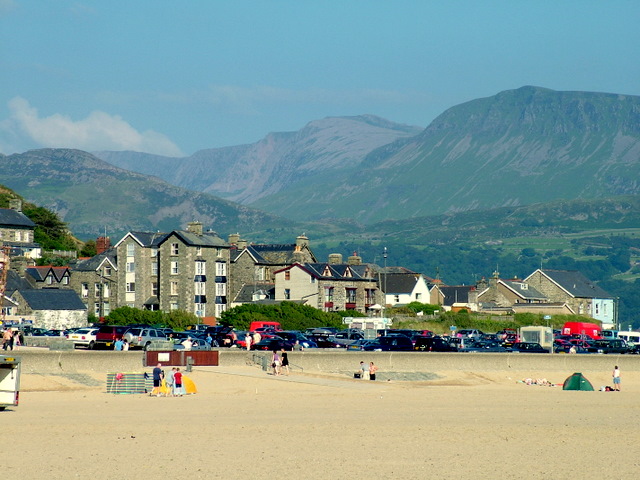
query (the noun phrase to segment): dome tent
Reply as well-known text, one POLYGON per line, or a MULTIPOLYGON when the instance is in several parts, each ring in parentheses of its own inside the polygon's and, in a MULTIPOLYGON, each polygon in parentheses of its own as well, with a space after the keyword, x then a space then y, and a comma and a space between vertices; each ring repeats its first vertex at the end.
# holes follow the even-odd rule
POLYGON ((563 390, 574 390, 591 391, 595 391, 592 385, 581 373, 577 372, 565 379, 563 386, 563 390))

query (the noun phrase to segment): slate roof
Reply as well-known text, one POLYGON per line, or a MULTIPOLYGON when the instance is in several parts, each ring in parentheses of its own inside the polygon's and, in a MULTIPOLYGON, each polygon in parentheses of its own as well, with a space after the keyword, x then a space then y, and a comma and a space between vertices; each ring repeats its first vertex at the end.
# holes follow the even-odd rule
POLYGON ((269 299, 275 299, 275 285, 272 283, 257 283, 255 284, 247 284, 243 285, 233 301, 236 303, 253 303, 253 296, 254 292, 261 292, 266 295, 267 295, 269 299))
POLYGON ((141 246, 146 247, 150 247, 157 246, 170 234, 158 232, 129 232, 120 239, 115 246, 116 247, 121 244, 123 240, 129 236, 135 239, 141 246))
POLYGON ((519 296, 525 299, 532 300, 544 300, 548 298, 536 289, 530 285, 525 282, 514 281, 510 280, 501 280, 502 283, 517 294, 519 296), (526 288, 523 288, 523 285, 526 285, 526 288))
POLYGON ((20 276, 16 271, 12 270, 8 270, 7 275, 7 281, 5 291, 8 295, 13 292, 17 290, 25 290, 33 288, 26 279, 20 276))
POLYGON ((175 235, 183 241, 186 245, 191 246, 214 247, 229 247, 228 243, 213 232, 205 232, 201 235, 196 234, 188 231, 181 231, 174 231, 161 240, 158 244, 164 243, 171 235, 175 235))
POLYGON ((116 248, 111 248, 101 253, 87 259, 79 260, 72 265, 72 270, 77 271, 97 271, 107 259, 115 269, 116 265, 116 248))
POLYGON ((70 289, 36 289, 20 290, 19 293, 32 310, 86 310, 86 307, 76 292, 70 289))
POLYGON ((439 288, 444 295, 444 299, 443 304, 449 306, 453 305, 455 303, 469 303, 469 292, 476 288, 473 286, 440 286, 439 288))
POLYGON ((32 221, 22 213, 12 209, 0 208, 0 226, 5 227, 14 227, 31 228, 35 228, 35 223, 32 221))
MULTIPOLYGON (((257 263, 263 264, 280 265, 288 265, 296 262, 298 258, 294 255, 297 245, 295 244, 255 244, 247 245, 246 249, 236 249, 231 251, 231 260, 235 261, 239 256, 245 252, 251 254, 257 263)), ((306 250, 304 253, 310 255, 315 261, 315 257, 310 250, 306 250)))
POLYGON ((386 288, 385 294, 408 294, 412 293, 415 286, 419 279, 420 275, 412 272, 410 273, 403 273, 381 274, 380 279, 381 285, 386 288))
POLYGON ((558 270, 547 270, 545 269, 540 271, 575 298, 612 298, 610 294, 605 291, 578 271, 558 270))
POLYGON ((356 265, 342 264, 316 263, 306 263, 299 266, 310 274, 319 279, 349 280, 360 281, 377 281, 377 277, 370 277, 365 274, 369 271, 367 264, 356 265), (351 276, 345 275, 349 271, 351 276))

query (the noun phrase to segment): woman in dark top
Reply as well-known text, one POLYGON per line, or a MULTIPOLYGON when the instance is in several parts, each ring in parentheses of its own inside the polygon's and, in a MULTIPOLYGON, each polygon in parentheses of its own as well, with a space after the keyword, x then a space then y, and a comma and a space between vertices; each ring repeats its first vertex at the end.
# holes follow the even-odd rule
POLYGON ((289 364, 287 351, 286 353, 283 348, 281 356, 282 360, 282 366, 287 375, 289 375, 289 364))

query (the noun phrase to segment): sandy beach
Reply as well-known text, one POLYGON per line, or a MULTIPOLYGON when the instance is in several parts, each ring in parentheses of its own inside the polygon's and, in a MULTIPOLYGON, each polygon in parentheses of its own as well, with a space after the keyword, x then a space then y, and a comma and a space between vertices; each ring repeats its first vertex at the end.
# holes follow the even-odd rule
MULTIPOLYGON (((277 378, 256 367, 197 367, 188 375, 197 384, 198 394, 177 398, 106 394, 105 375, 94 372, 78 372, 74 375, 22 374, 21 406, 0 413, 5 452, 2 479, 91 478, 95 479, 180 478, 246 479, 301 478, 308 479, 433 478, 612 479, 635 478, 640 470, 638 443, 640 372, 623 372, 622 392, 568 392, 559 387, 528 386, 517 382, 526 377, 542 377, 559 384, 567 377, 556 372, 500 372, 440 371, 432 381, 415 382, 354 380, 343 375, 294 374, 277 378)), ((610 372, 584 372, 595 388, 611 384, 610 372)))

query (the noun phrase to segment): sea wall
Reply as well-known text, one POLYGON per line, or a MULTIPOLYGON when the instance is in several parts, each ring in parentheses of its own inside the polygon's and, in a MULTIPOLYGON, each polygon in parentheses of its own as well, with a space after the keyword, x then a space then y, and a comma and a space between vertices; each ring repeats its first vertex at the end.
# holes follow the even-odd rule
MULTIPOLYGON (((616 364, 624 371, 640 371, 640 355, 604 355, 592 354, 586 355, 548 354, 464 353, 386 352, 349 352, 342 350, 308 350, 303 352, 289 352, 289 360, 293 370, 312 373, 342 373, 356 370, 360 361, 368 362, 373 361, 383 371, 406 372, 469 371, 481 372, 502 371, 537 371, 570 373, 575 372, 609 372, 616 364)), ((124 352, 75 350, 69 351, 52 351, 42 348, 26 348, 2 353, 21 357, 23 373, 65 373, 81 371, 104 372, 133 372, 145 370, 144 361, 145 352, 139 351, 124 352)), ((220 349, 219 362, 221 367, 254 366, 268 368, 271 362, 271 352, 249 352, 233 349, 220 349)))

